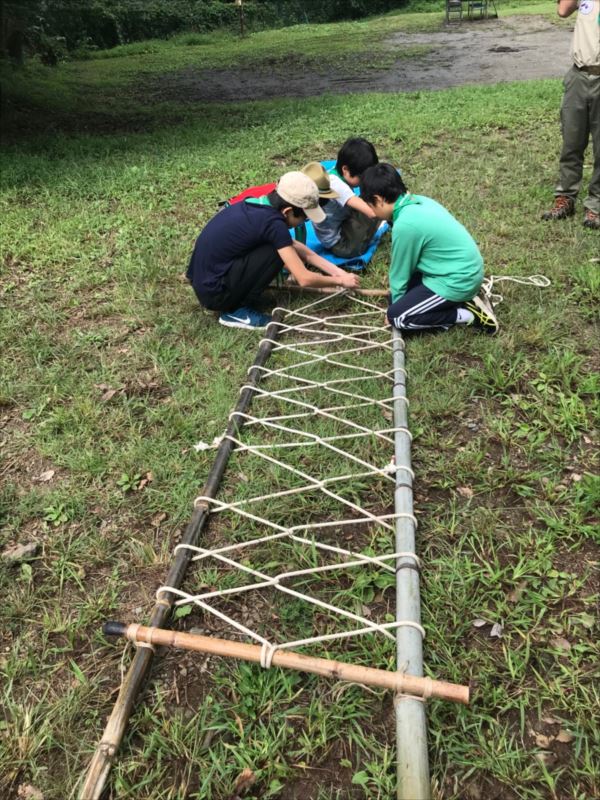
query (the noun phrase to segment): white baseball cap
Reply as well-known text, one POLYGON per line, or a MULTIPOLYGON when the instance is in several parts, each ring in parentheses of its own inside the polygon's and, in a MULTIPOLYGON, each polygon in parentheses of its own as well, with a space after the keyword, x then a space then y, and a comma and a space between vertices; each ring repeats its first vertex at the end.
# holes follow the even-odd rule
POLYGON ((322 223, 327 217, 319 205, 319 190, 315 182, 301 171, 290 171, 282 176, 277 185, 276 191, 283 200, 303 210, 309 220, 315 223, 322 223))

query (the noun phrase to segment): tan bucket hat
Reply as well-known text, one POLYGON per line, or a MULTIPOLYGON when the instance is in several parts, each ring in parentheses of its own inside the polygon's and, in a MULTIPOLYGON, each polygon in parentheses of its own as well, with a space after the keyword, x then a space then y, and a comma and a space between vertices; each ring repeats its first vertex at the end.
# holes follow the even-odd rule
POLYGON ((333 199, 338 198, 339 194, 331 188, 328 174, 322 165, 318 162, 313 161, 308 163, 303 167, 302 172, 313 180, 319 189, 319 194, 320 198, 333 199))

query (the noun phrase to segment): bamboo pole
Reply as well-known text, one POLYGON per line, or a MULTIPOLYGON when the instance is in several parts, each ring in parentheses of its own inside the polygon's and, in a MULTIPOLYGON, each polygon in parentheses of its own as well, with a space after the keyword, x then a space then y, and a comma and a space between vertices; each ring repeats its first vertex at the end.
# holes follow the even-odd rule
MULTIPOLYGON (((397 693, 414 695, 420 698, 432 697, 464 704, 469 704, 469 687, 426 678, 327 659, 303 655, 290 650, 275 650, 271 662, 273 666, 315 674, 332 679, 352 682, 392 690, 397 693)), ((262 646, 195 634, 178 632, 154 627, 108 621, 103 628, 105 635, 121 635, 133 642, 172 647, 242 660, 257 663, 261 662, 262 646)))
MULTIPOLYGON (((153 649, 142 647, 137 649, 135 655, 121 686, 117 699, 103 733, 102 738, 95 751, 85 776, 78 800, 99 800, 102 794, 118 749, 121 743, 138 694, 149 672, 153 657, 153 649)), ((235 436, 244 424, 243 412, 247 410, 262 373, 260 369, 268 359, 278 334, 278 324, 283 317, 283 311, 276 311, 250 371, 248 384, 241 393, 235 409, 238 413, 232 414, 226 433, 220 444, 202 493, 206 497, 215 497, 221 482, 229 457, 234 446, 228 435, 235 436)), ((180 587, 193 553, 189 548, 182 548, 177 551, 164 583, 175 588, 180 587)), ((197 545, 209 515, 208 504, 196 508, 182 538, 182 544, 197 545)), ((167 624, 174 600, 172 593, 164 593, 155 605, 150 620, 150 626, 161 627, 167 624)))
MULTIPOLYGON (((407 400, 404 346, 400 332, 393 328, 394 406, 394 425, 398 430, 395 435, 395 462, 397 467, 404 467, 396 470, 395 511, 400 515, 396 521, 396 552, 414 553, 416 544, 411 471, 411 439, 402 432, 408 427, 407 400)), ((397 800, 430 800, 430 787, 425 704, 417 699, 406 697, 396 698, 395 706, 397 751, 397 800)), ((409 557, 399 557, 396 566, 396 618, 421 624, 420 606, 419 573, 415 560, 409 557)), ((423 650, 421 633, 414 626, 400 626, 397 630, 397 668, 416 679, 423 675, 423 650)))
MULTIPOLYGON (((318 294, 332 295, 340 292, 340 287, 302 287, 297 284, 291 284, 285 283, 281 285, 273 284, 269 286, 269 290, 273 290, 297 292, 306 292, 318 294)), ((347 290, 347 294, 370 297, 387 297, 389 294, 389 289, 364 289, 356 288, 347 290)))

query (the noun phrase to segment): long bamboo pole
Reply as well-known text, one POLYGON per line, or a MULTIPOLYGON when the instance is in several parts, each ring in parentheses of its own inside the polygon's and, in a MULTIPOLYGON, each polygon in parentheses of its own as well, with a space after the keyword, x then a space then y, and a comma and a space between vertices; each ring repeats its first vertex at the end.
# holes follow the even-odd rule
MULTIPOLYGON (((98 800, 102 794, 115 757, 122 740, 138 694, 148 674, 153 658, 153 651, 149 647, 138 648, 120 688, 119 694, 101 739, 90 762, 79 796, 79 800, 98 800)), ((244 423, 243 413, 247 410, 262 373, 261 368, 268 359, 278 334, 278 324, 283 317, 283 311, 277 311, 273 316, 273 321, 267 330, 249 374, 248 384, 241 393, 235 409, 240 414, 232 413, 226 433, 220 444, 202 493, 206 497, 215 497, 221 482, 233 445, 228 435, 235 436, 244 423)), ((176 588, 180 587, 193 552, 187 548, 180 548, 175 556, 164 584, 176 588)), ((209 515, 209 508, 202 504, 194 512, 182 539, 182 544, 197 545, 209 515)), ((151 627, 161 627, 167 624, 174 600, 173 594, 165 593, 155 604, 150 620, 151 627)))
MULTIPOLYGON (((421 698, 432 697, 465 704, 469 704, 469 687, 411 675, 305 655, 289 650, 275 650, 271 662, 273 666, 315 674, 325 677, 393 690, 398 693, 414 695, 421 698)), ((121 635, 131 641, 195 651, 257 663, 261 662, 261 646, 206 636, 119 622, 107 622, 102 631, 107 635, 121 635)))
MULTIPOLYGON (((318 294, 332 295, 340 292, 340 287, 302 287, 298 284, 284 283, 280 285, 272 284, 268 288, 272 291, 277 291, 306 292, 318 294)), ((389 295, 389 289, 366 289, 356 288, 347 291, 347 294, 370 297, 384 297, 389 295)))
MULTIPOLYGON (((413 495, 411 473, 411 439, 404 432, 408 426, 408 419, 404 343, 398 330, 393 328, 394 406, 394 425, 398 429, 395 435, 395 462, 397 467, 405 467, 396 471, 395 512, 401 514, 396 521, 396 552, 415 553, 415 525, 413 515, 413 495)), ((425 704, 416 698, 397 696, 395 700, 397 751, 397 800, 430 800, 430 787, 425 704)), ((415 559, 401 556, 396 563, 396 619, 421 623, 420 607, 419 574, 415 559)), ((397 669, 412 676, 421 677, 423 673, 423 658, 422 637, 419 630, 411 626, 400 626, 397 630, 397 669)))

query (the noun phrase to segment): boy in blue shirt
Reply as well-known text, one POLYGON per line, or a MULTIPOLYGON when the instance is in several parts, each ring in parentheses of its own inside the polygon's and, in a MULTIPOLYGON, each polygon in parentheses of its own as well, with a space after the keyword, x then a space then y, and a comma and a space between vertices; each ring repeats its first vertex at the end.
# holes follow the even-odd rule
POLYGON ((316 235, 322 245, 336 256, 345 259, 357 257, 365 252, 380 223, 373 211, 353 190, 359 186, 360 178, 366 169, 378 163, 378 157, 374 146, 364 138, 356 137, 347 140, 339 150, 335 167, 326 173, 319 162, 310 162, 301 170, 320 186, 328 177, 328 183, 332 193, 322 205, 326 218, 323 222, 313 224, 316 235))
POLYGON ((489 333, 496 334, 498 323, 489 302, 483 296, 477 296, 483 280, 483 260, 475 242, 466 229, 440 204, 428 197, 410 194, 393 165, 381 163, 366 170, 361 180, 361 195, 379 218, 392 222, 392 250, 389 274, 391 302, 386 314, 390 323, 400 330, 447 329, 456 324, 473 325, 489 333))
POLYGON ((299 226, 306 218, 318 223, 326 218, 319 205, 319 191, 314 182, 301 172, 287 172, 279 181, 276 190, 261 198, 250 198, 223 209, 210 220, 198 237, 186 274, 201 304, 208 309, 220 311, 219 321, 223 326, 250 329, 265 328, 271 320, 270 316, 259 312, 254 308, 262 292, 285 266, 298 284, 305 287, 321 287, 338 286, 355 289, 359 284, 358 278, 319 256, 303 244, 292 239, 289 229, 299 226), (306 265, 314 266, 324 274, 318 274, 307 269, 306 265))

